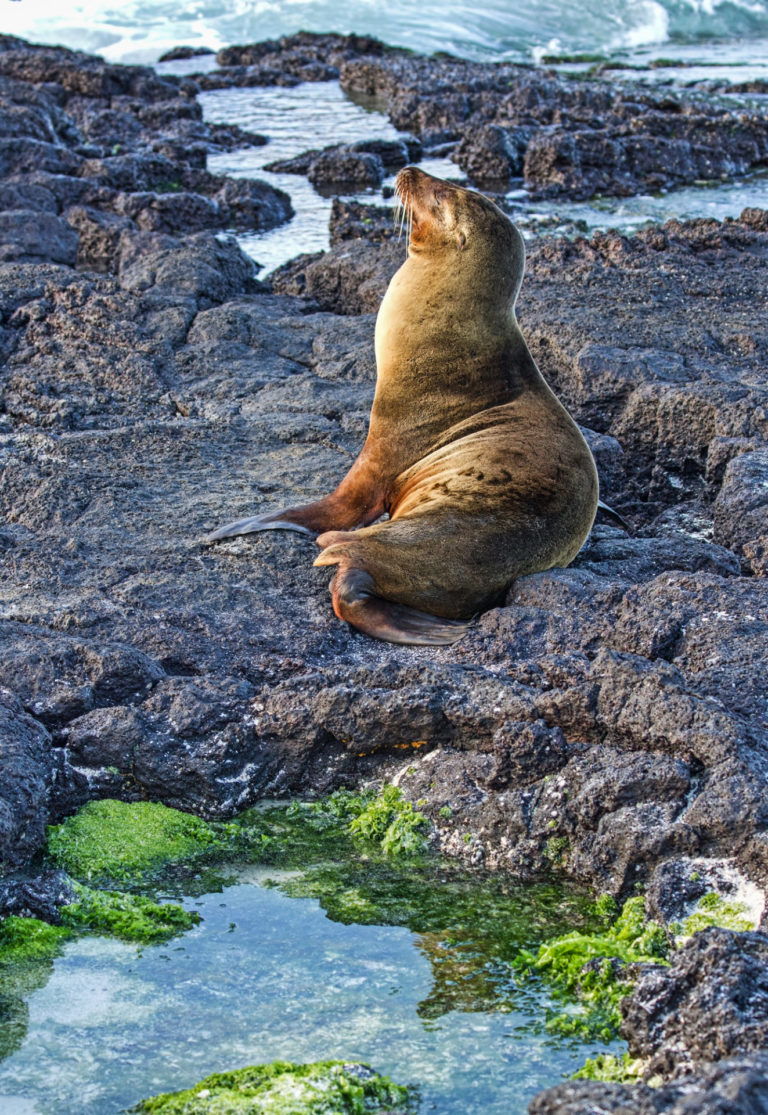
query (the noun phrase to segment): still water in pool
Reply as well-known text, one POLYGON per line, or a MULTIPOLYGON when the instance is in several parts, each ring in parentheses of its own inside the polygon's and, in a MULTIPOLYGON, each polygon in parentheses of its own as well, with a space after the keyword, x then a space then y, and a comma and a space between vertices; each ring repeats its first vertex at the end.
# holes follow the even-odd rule
POLYGON ((146 1096, 191 1086, 209 1073, 277 1059, 304 1062, 331 1058, 366 1062, 399 1082, 418 1086, 421 1111, 461 1115, 523 1112, 535 1092, 573 1072, 598 1045, 557 1043, 541 1030, 545 993, 520 987, 508 962, 520 947, 534 945, 549 936, 589 924, 589 903, 583 895, 551 885, 523 886, 498 878, 482 879, 436 864, 424 868, 361 864, 340 874, 335 867, 313 878, 285 873, 278 886, 264 884, 265 868, 248 866, 239 870, 237 883, 183 901, 203 916, 200 925, 167 944, 141 948, 101 937, 85 937, 66 944, 46 984, 28 996, 28 1032, 19 1046, 0 1066, 0 1109, 7 1115, 114 1114, 146 1096))

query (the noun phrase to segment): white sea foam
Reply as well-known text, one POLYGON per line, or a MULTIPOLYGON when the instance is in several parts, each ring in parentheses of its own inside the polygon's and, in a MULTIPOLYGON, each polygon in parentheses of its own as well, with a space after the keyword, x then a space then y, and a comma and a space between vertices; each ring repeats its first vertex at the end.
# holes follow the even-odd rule
POLYGON ((230 43, 255 41, 301 30, 371 33, 390 43, 422 51, 447 50, 468 58, 540 59, 544 54, 624 50, 632 52, 668 42, 705 44, 729 42, 752 40, 756 54, 765 53, 761 41, 768 40, 768 0, 541 0, 535 5, 519 5, 510 0, 488 0, 480 6, 473 0, 424 0, 416 6, 411 0, 298 0, 192 0, 180 7, 167 0, 74 0, 58 7, 49 0, 3 1, 2 31, 36 40, 100 52, 111 60, 149 61, 174 44, 217 48, 230 43))
POLYGON ((669 36, 669 14, 665 7, 656 0, 640 0, 640 3, 634 4, 627 14, 628 18, 632 20, 632 24, 615 39, 611 45, 614 48, 637 48, 666 42, 669 36))

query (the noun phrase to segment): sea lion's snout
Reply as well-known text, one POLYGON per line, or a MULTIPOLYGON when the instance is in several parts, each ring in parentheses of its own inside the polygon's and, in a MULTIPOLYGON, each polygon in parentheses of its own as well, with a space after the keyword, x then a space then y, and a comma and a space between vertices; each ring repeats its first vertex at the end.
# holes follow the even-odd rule
POLYGON ((413 187, 418 176, 424 174, 418 168, 412 165, 408 165, 400 170, 396 178, 394 188, 395 194, 401 203, 405 204, 406 197, 413 191, 413 187))
POLYGON ((407 166, 400 171, 395 181, 395 192, 400 202, 407 207, 411 205, 419 209, 428 209, 433 207, 436 202, 443 201, 455 193, 455 189, 445 182, 432 176, 415 166, 407 166))
POLYGON ((431 175, 417 167, 409 165, 400 171, 395 182, 395 193, 407 223, 411 244, 415 238, 419 242, 439 230, 443 233, 455 224, 454 202, 460 189, 431 175))

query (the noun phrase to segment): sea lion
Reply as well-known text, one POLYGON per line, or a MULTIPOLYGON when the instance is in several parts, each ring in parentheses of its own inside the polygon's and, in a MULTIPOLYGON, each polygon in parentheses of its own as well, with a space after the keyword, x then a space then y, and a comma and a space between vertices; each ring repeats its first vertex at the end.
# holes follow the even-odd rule
POLYGON ((598 480, 593 458, 578 428, 542 378, 519 330, 514 311, 524 269, 524 243, 518 229, 494 203, 476 192, 435 178, 415 167, 407 167, 397 176, 396 193, 409 219, 408 257, 391 281, 378 313, 375 334, 377 380, 367 439, 358 458, 334 492, 317 502, 241 520, 213 532, 209 541, 265 529, 291 529, 315 535, 322 552, 314 564, 338 566, 330 587, 335 614, 370 635, 396 643, 445 645, 463 636, 475 614, 501 602, 510 586, 519 576, 570 563, 589 534, 598 504, 598 480))

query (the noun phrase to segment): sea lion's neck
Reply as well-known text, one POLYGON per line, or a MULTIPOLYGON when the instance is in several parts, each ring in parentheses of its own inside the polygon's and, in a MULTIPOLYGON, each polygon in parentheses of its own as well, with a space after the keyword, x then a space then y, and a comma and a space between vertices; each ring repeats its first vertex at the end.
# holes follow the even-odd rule
POLYGON ((517 324, 514 309, 516 282, 498 277, 495 282, 472 274, 473 265, 456 252, 447 257, 424 252, 409 256, 390 283, 377 317, 375 340, 378 377, 377 394, 390 382, 399 389, 411 378, 418 379, 420 391, 429 390, 432 380, 437 391, 444 393, 454 385, 465 392, 469 387, 475 410, 496 405, 537 384, 541 379, 517 324))
POLYGON ((447 260, 437 269, 433 257, 409 257, 392 280, 379 311, 376 326, 377 385, 371 415, 369 435, 379 454, 390 455, 400 463, 396 471, 422 456, 449 425, 458 423, 485 409, 505 405, 527 390, 549 392, 522 337, 514 313, 514 284, 510 284, 510 297, 488 282, 472 284, 463 261, 447 260), (462 268, 455 282, 449 267, 462 268))

